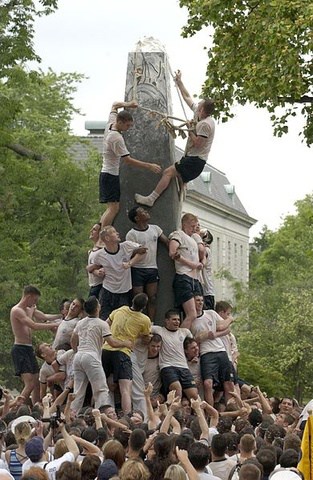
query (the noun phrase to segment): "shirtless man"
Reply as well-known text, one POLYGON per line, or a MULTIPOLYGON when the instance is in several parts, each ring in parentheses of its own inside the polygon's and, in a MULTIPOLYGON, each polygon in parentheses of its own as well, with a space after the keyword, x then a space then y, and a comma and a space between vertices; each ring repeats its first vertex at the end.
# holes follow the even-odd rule
POLYGON ((32 344, 32 330, 53 330, 58 327, 58 323, 36 323, 32 318, 40 322, 45 322, 58 319, 61 315, 48 315, 41 312, 35 308, 40 296, 40 292, 36 287, 29 285, 24 288, 22 297, 18 304, 11 309, 10 318, 12 329, 14 336, 14 344, 11 351, 16 374, 21 377, 24 385, 21 395, 27 400, 32 393, 32 401, 34 405, 40 399, 39 392, 39 384, 38 375, 39 369, 32 344))

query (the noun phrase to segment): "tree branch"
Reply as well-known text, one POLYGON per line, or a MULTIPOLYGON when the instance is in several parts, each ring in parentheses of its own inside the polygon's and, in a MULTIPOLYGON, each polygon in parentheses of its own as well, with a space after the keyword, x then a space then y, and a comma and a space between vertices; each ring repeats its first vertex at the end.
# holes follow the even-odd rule
POLYGON ((280 97, 280 99, 289 103, 313 103, 313 97, 312 97, 308 95, 305 95, 301 97, 297 99, 298 98, 288 97, 280 97))
POLYGON ((36 161, 43 161, 47 159, 46 157, 40 154, 36 153, 20 144, 13 143, 7 144, 4 146, 21 156, 29 158, 36 161))
POLYGON ((69 208, 67 203, 62 196, 60 199, 59 197, 59 202, 61 206, 62 210, 65 214, 69 223, 71 226, 72 228, 73 224, 72 221, 71 221, 69 208))

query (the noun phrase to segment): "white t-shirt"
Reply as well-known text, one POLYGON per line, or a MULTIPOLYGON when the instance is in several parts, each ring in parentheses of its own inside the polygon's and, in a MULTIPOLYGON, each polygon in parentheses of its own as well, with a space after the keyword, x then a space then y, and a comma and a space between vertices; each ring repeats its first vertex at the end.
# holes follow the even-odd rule
POLYGON ((87 353, 97 360, 101 361, 101 353, 104 340, 105 337, 111 336, 111 332, 108 323, 98 318, 86 317, 79 322, 73 331, 79 336, 79 342, 77 350, 77 354, 82 353, 87 353))
POLYGON ((156 326, 152 326, 152 333, 158 333, 162 338, 162 342, 161 349, 159 355, 159 360, 160 370, 166 367, 173 367, 184 368, 188 369, 187 359, 186 359, 183 346, 183 343, 186 337, 192 337, 192 333, 188 329, 184 328, 180 328, 176 331, 172 331, 168 330, 164 327, 156 326))
POLYGON ((66 374, 66 378, 64 382, 64 388, 66 388, 71 380, 73 379, 73 363, 75 355, 75 353, 73 349, 71 349, 57 356, 57 362, 60 366, 64 366, 65 368, 66 374))
POLYGON ((109 252, 104 248, 98 251, 94 259, 94 263, 100 265, 104 268, 105 274, 102 284, 105 289, 113 293, 126 293, 132 288, 131 275, 131 268, 125 269, 123 267, 123 262, 127 262, 130 260, 134 250, 140 247, 140 244, 129 241, 120 242, 118 250, 116 253, 109 252))
MULTIPOLYGON (((45 361, 42 365, 39 372, 39 382, 45 384, 47 383, 47 378, 52 375, 56 373, 54 369, 51 364, 49 364, 45 361)), ((60 351, 57 351, 56 361, 58 361, 58 357, 64 353, 66 351, 62 350, 58 350, 60 351)), ((58 369, 61 371, 65 371, 65 368, 61 367, 63 368, 58 369)), ((62 382, 62 386, 63 384, 65 382, 62 382)))
MULTIPOLYGON (((96 286, 102 284, 102 278, 101 278, 93 273, 92 272, 88 272, 88 282, 90 287, 96 286)), ((100 249, 99 248, 96 250, 90 250, 88 254, 88 266, 93 264, 95 263, 94 260, 95 256, 100 249)))
POLYGON ((74 454, 70 452, 66 452, 63 456, 57 459, 51 461, 47 463, 46 461, 41 461, 37 463, 33 463, 30 459, 25 462, 22 467, 22 474, 30 468, 33 467, 38 467, 43 469, 47 471, 49 478, 49 480, 55 480, 56 476, 56 473, 59 469, 62 464, 67 461, 72 462, 76 461, 75 460, 74 454))
MULTIPOLYGON (((192 141, 188 138, 186 149, 186 155, 191 156, 197 156, 201 158, 206 161, 207 161, 210 150, 213 142, 215 130, 215 123, 212 117, 206 117, 206 118, 198 121, 195 128, 195 133, 197 136, 206 137, 206 142, 201 147, 197 147, 193 145, 192 141)), ((197 114, 198 105, 193 104, 191 108, 197 114)))
POLYGON ((119 175, 120 159, 121 157, 130 155, 125 143, 124 139, 121 133, 116 130, 112 130, 112 124, 116 122, 117 112, 111 112, 109 118, 104 134, 103 142, 103 162, 101 171, 105 173, 109 173, 113 175, 119 175))
POLYGON ((204 267, 202 271, 203 285, 203 292, 204 296, 210 295, 214 295, 213 277, 212 266, 212 255, 211 250, 209 246, 205 246, 206 256, 206 261, 204 265, 204 267))
POLYGON ((143 231, 134 228, 129 231, 126 236, 126 240, 136 242, 142 246, 148 248, 147 253, 141 257, 140 261, 135 264, 133 268, 157 268, 157 249, 158 239, 163 232, 159 226, 155 225, 148 225, 147 229, 143 231))
POLYGON ((55 338, 53 344, 53 348, 57 349, 61 347, 65 344, 70 344, 71 336, 74 329, 77 324, 81 319, 79 318, 73 318, 75 319, 68 320, 64 319, 60 324, 58 327, 55 338))
MULTIPOLYGON (((203 312, 202 316, 198 317, 193 321, 191 329, 194 336, 196 337, 199 333, 204 332, 211 331, 216 334, 216 325, 219 320, 224 321, 214 310, 207 310, 203 312)), ((207 353, 225 351, 224 345, 220 337, 213 340, 206 339, 200 343, 200 355, 207 353)))
MULTIPOLYGON (((181 256, 190 261, 195 262, 199 262, 198 247, 196 240, 189 236, 182 230, 178 230, 171 233, 169 237, 169 241, 174 240, 178 242, 179 246, 177 251, 181 256)), ((185 274, 190 276, 194 269, 190 267, 184 265, 178 261, 175 260, 175 269, 177 274, 185 274)))
POLYGON ((160 367, 159 364, 159 356, 152 358, 147 358, 143 374, 143 378, 146 386, 150 381, 152 383, 153 387, 152 396, 159 394, 161 387, 160 367))

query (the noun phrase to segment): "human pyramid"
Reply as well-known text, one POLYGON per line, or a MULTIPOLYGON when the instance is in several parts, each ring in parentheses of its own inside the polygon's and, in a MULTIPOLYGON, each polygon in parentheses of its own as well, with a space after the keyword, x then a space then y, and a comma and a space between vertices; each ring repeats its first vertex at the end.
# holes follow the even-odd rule
MULTIPOLYGON (((178 70, 175 79, 183 98, 195 115, 192 129, 190 124, 185 156, 174 165, 166 169, 152 194, 145 196, 135 194, 137 205, 130 210, 128 216, 134 225, 123 242, 112 224, 119 210, 120 191, 119 171, 120 161, 161 174, 160 166, 132 158, 121 135, 133 125, 133 119, 128 110, 117 111, 121 108, 137 108, 137 102, 117 102, 113 104, 104 136, 103 166, 100 175, 100 202, 108 204, 100 222, 91 227, 89 239, 94 243, 88 254, 87 270, 90 290, 86 301, 80 298, 62 301, 59 314, 45 314, 36 308, 41 292, 33 285, 25 287, 20 302, 11 309, 11 323, 14 336, 12 356, 16 374, 21 377, 24 385, 20 395, 14 400, 5 391, 2 418, 13 411, 19 419, 18 407, 25 409, 23 414, 50 419, 50 433, 45 432, 41 422, 36 424, 34 437, 25 444, 17 439, 31 436, 22 420, 14 425, 17 447, 13 458, 11 453, 6 454, 7 466, 16 480, 30 467, 45 468, 49 479, 62 478, 62 463, 78 459, 78 444, 88 453, 115 462, 111 467, 102 465, 92 478, 107 479, 109 471, 119 473, 121 479, 150 478, 182 478, 167 469, 179 462, 190 479, 206 478, 228 480, 238 464, 238 458, 228 462, 226 437, 222 435, 221 421, 242 419, 247 430, 252 424, 257 411, 267 415, 273 414, 273 407, 259 388, 253 389, 237 377, 238 348, 232 331, 232 306, 226 301, 215 302, 212 275, 211 245, 213 238, 209 231, 201 228, 197 217, 189 212, 183 215, 180 228, 167 237, 159 226, 149 224, 150 215, 145 206, 152 207, 174 177, 182 186, 200 175, 205 165, 214 137, 213 100, 203 100, 196 106, 184 85, 178 70), (166 312, 162 327, 154 324, 159 277, 157 255, 159 241, 165 244, 176 269, 173 284, 175 306, 166 312), (45 447, 53 438, 58 428, 69 452, 58 462, 44 458, 45 447), (54 334, 53 344, 39 343, 35 352, 32 343, 32 330, 51 330, 54 334), (107 445, 113 437, 128 449, 128 462, 119 462, 107 445), (139 462, 131 467, 139 472, 137 477, 127 471, 123 478, 123 469, 132 459, 139 462), (87 435, 83 438, 82 431, 90 424, 97 441, 87 435), (182 431, 188 425, 193 442, 184 437, 182 431), (158 448, 167 452, 166 461, 158 459, 158 448), (53 411, 58 413, 53 427, 51 422, 53 411), (69 435, 62 422, 75 432, 69 435), (44 361, 39 370, 36 356, 44 361), (149 456, 154 443, 154 455, 149 456), (149 438, 147 431, 155 432, 149 438), (37 439, 45 437, 45 443, 37 439), (146 460, 145 467, 140 459, 146 460)), ((284 411, 282 400, 278 412, 282 418, 273 416, 271 421, 287 431, 298 419, 291 409, 284 411)), ((241 447, 242 463, 246 451, 251 453, 255 447, 255 431, 245 431, 246 440, 241 447)), ((28 480, 38 479, 33 471, 28 480)), ((76 476, 73 469, 68 475, 72 478, 76 476)), ((255 476, 246 478, 261 478, 255 470, 255 476)))

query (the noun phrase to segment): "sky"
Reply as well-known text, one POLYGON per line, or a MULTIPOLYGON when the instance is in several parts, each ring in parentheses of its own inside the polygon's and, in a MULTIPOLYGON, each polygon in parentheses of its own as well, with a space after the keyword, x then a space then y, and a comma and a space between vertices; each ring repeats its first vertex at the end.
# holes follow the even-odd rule
MULTIPOLYGON (((199 95, 205 79, 207 60, 207 50, 211 43, 211 30, 206 28, 191 38, 185 39, 181 36, 182 27, 187 23, 187 9, 179 8, 179 2, 175 0, 116 0, 59 0, 59 8, 54 14, 37 20, 35 24, 35 49, 42 59, 41 68, 45 71, 49 67, 56 72, 80 72, 87 77, 78 87, 74 102, 83 115, 75 115, 72 122, 73 134, 82 135, 89 133, 84 129, 85 120, 106 120, 113 101, 124 99, 128 51, 134 51, 137 42, 145 37, 153 37, 165 45, 172 71, 181 70, 184 83, 192 95, 199 95)), ((292 120, 288 134, 281 138, 274 137, 268 112, 249 105, 234 108, 235 118, 225 124, 217 123, 214 142, 209 157, 208 163, 225 173, 230 183, 235 185, 236 192, 249 215, 258 221, 250 230, 250 238, 257 236, 265 224, 272 230, 279 228, 285 216, 295 212, 294 203, 312 192, 313 164, 312 150, 302 143, 299 134, 301 127, 301 117, 292 120)), ((173 114, 180 118, 184 118, 176 90, 172 84, 173 114)))

